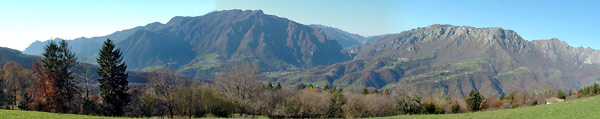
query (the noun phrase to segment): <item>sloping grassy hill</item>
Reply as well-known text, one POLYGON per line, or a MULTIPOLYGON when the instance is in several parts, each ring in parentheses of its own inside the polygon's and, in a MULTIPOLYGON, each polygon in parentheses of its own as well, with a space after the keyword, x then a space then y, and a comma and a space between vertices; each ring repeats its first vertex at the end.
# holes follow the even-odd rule
MULTIPOLYGON (((144 118, 139 118, 119 117, 113 117, 93 116, 86 115, 66 114, 53 113, 45 112, 33 111, 13 110, 8 110, 0 109, 0 119, 146 119, 144 118)), ((219 117, 204 117, 200 118, 193 118, 196 119, 208 119, 221 118, 219 117)), ((269 117, 263 116, 256 116, 257 119, 267 118, 269 117)), ((188 118, 186 117, 174 117, 177 118, 188 118)), ((161 118, 161 117, 152 117, 152 119, 155 118, 161 118)), ((166 118, 167 117, 163 117, 162 118, 166 118)))
MULTIPOLYGON (((51 113, 45 112, 31 111, 11 110, 0 110, 0 119, 113 119, 117 117, 111 117, 91 116, 84 115, 66 114, 51 113)), ((130 118, 126 118, 120 117, 116 119, 128 119, 130 118)))
POLYGON ((386 117, 381 118, 396 118, 419 119, 467 119, 471 118, 478 119, 504 119, 508 118, 523 119, 580 119, 584 118, 589 119, 596 119, 600 118, 599 111, 600 113, 600 96, 594 96, 594 97, 578 99, 561 103, 546 105, 541 105, 530 107, 511 109, 491 111, 471 113, 461 114, 437 115, 409 115, 386 117))
MULTIPOLYGON (((562 103, 546 105, 541 105, 530 107, 511 109, 491 111, 471 113, 461 114, 435 115, 408 115, 385 117, 378 117, 381 118, 395 118, 418 119, 467 119, 471 118, 478 119, 497 119, 495 118, 504 119, 508 118, 525 119, 566 119, 564 118, 572 119, 591 118, 596 119, 600 118, 599 111, 600 113, 600 96, 594 96, 596 97, 585 98, 569 101, 562 103)), ((56 119, 102 119, 115 118, 113 117, 108 117, 92 116, 68 114, 62 114, 42 112, 32 111, 6 110, 0 110, 0 119, 29 119, 33 118, 56 119)), ((129 119, 127 118, 119 118, 122 119, 129 119)))

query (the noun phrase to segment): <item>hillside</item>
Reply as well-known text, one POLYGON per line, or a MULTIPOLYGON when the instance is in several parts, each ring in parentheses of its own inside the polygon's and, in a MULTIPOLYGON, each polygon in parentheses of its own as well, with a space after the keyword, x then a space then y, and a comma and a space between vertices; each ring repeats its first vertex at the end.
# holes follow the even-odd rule
POLYGON ((32 67, 32 63, 40 59, 40 57, 36 56, 28 55, 24 54, 17 50, 12 49, 3 47, 0 47, 0 67, 4 65, 7 61, 14 61, 20 64, 23 68, 27 69, 31 69, 32 67))
MULTIPOLYGON (((214 73, 223 65, 234 64, 242 62, 258 63, 263 71, 272 71, 309 68, 317 66, 328 65, 350 60, 351 56, 343 51, 343 47, 335 40, 328 39, 324 30, 307 26, 290 20, 272 15, 265 14, 260 10, 224 10, 209 13, 202 16, 192 17, 175 17, 165 24, 154 23, 113 33, 107 36, 69 40, 70 44, 78 57, 91 62, 99 48, 101 42, 108 38, 114 39, 118 47, 122 49, 124 54, 124 60, 128 65, 130 70, 149 71, 168 66, 174 68, 181 74, 187 76, 205 78, 214 78, 214 73)), ((24 52, 34 54, 39 54, 39 48, 43 42, 35 42, 24 52)))
POLYGON ((328 39, 332 39, 337 41, 341 45, 345 48, 353 47, 355 46, 359 46, 363 44, 366 38, 363 36, 356 34, 350 33, 340 29, 323 25, 321 25, 313 24, 308 26, 315 28, 319 28, 323 30, 328 39))
POLYGON ((45 112, 31 111, 12 110, 8 110, 0 109, 0 118, 5 119, 56 119, 129 119, 131 118, 121 117, 112 117, 92 116, 86 115, 66 114, 62 114, 45 112))
POLYGON ((275 72, 265 73, 274 81, 285 82, 289 84, 310 83, 321 85, 330 84, 340 87, 361 89, 365 87, 386 88, 393 88, 397 83, 417 85, 422 95, 429 96, 446 96, 461 98, 471 90, 481 91, 485 95, 495 94, 499 95, 516 90, 526 90, 536 92, 558 89, 578 89, 586 85, 590 85, 598 80, 600 74, 594 73, 600 71, 597 64, 599 55, 598 51, 588 48, 574 48, 557 39, 530 41, 524 40, 515 31, 498 28, 477 28, 465 26, 439 25, 432 25, 427 27, 411 30, 396 34, 387 35, 370 44, 366 44, 354 50, 357 55, 353 60, 328 66, 289 72, 275 72))
POLYGON ((597 105, 600 105, 600 96, 595 96, 593 97, 585 98, 569 101, 562 103, 553 104, 547 105, 541 105, 530 107, 519 108, 490 111, 479 112, 473 113, 457 114, 437 115, 407 115, 387 117, 380 117, 383 118, 395 118, 418 119, 481 119, 504 119, 508 118, 519 119, 557 119, 576 118, 580 119, 587 118, 587 119, 600 118, 600 117, 597 113, 600 109, 597 105))

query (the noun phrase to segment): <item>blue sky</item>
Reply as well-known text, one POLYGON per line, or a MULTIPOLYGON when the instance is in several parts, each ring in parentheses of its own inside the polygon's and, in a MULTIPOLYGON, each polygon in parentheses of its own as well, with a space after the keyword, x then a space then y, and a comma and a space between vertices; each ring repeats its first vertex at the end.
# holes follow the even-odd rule
POLYGON ((116 31, 144 25, 153 22, 160 22, 165 23, 174 16, 199 16, 215 10, 239 9, 254 10, 261 9, 265 13, 287 18, 305 24, 321 24, 336 27, 354 33, 367 36, 392 33, 396 33, 418 27, 422 27, 434 24, 443 24, 462 25, 478 27, 500 27, 514 30, 527 40, 558 38, 574 46, 592 47, 600 50, 600 39, 594 36, 600 26, 600 5, 598 1, 560 0, 421 0, 262 0, 258 1, 242 0, 99 0, 53 0, 49 1, 15 0, 1 0, 0 5, 0 46, 23 50, 32 42, 36 40, 46 40, 52 37, 71 39, 82 37, 89 37, 106 35, 116 31))

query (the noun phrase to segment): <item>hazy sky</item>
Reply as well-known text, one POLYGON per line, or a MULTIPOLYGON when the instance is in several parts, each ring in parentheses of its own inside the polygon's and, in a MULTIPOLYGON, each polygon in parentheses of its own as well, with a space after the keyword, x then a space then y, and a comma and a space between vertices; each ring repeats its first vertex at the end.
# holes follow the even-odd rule
POLYGON ((43 1, 19 0, 1 0, 0 5, 0 46, 23 50, 32 42, 38 40, 46 40, 52 37, 71 39, 83 37, 103 36, 116 31, 144 25, 153 22, 165 23, 174 16, 199 16, 215 10, 236 9, 255 10, 262 9, 265 13, 287 18, 305 24, 321 24, 336 27, 354 33, 367 36, 391 33, 396 33, 418 27, 423 27, 433 24, 442 24, 463 25, 479 27, 500 27, 514 30, 527 40, 558 38, 574 46, 592 47, 600 50, 600 39, 594 36, 600 27, 600 2, 595 1, 561 0, 438 0, 279 0, 219 0, 215 1, 207 0, 66 0, 47 0, 43 1))

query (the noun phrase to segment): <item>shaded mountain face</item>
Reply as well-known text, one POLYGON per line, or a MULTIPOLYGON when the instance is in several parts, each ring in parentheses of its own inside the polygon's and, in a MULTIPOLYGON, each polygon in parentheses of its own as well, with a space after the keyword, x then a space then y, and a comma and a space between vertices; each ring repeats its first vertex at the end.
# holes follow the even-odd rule
MULTIPOLYGON (((176 69, 184 75, 206 78, 215 78, 211 75, 223 65, 247 62, 259 64, 262 71, 286 70, 291 69, 308 68, 321 65, 328 65, 349 60, 351 56, 344 52, 338 42, 327 38, 323 30, 303 25, 287 19, 265 14, 261 11, 226 10, 209 13, 205 15, 196 17, 174 17, 167 24, 154 23, 143 26, 117 32, 107 36, 70 40, 69 42, 78 57, 86 58, 93 62, 102 42, 107 38, 113 39, 124 54, 124 61, 128 64, 130 69, 139 70, 152 70, 168 66, 176 69)), ((26 51, 33 54, 38 53, 34 47, 46 45, 38 45, 44 42, 35 42, 26 51)))
POLYGON ((4 66, 4 64, 8 61, 14 61, 18 63, 25 69, 32 69, 32 66, 33 62, 40 60, 41 57, 29 55, 24 54, 17 50, 12 49, 3 47, 0 47, 0 67, 4 66))
POLYGON ((598 51, 587 48, 574 48, 563 42, 556 39, 535 41, 530 42, 523 39, 514 31, 497 28, 478 28, 463 26, 439 25, 433 25, 423 28, 415 29, 396 34, 387 35, 369 44, 362 46, 354 60, 329 66, 291 72, 270 72, 266 74, 274 80, 285 82, 300 82, 320 84, 332 84, 339 87, 358 88, 368 87, 385 88, 395 87, 399 84, 408 84, 417 85, 421 94, 428 96, 447 96, 461 98, 471 90, 481 91, 486 95, 493 94, 497 95, 516 90, 524 90, 538 92, 555 89, 577 89, 597 81, 600 75, 594 72, 600 71, 597 64, 598 51))
POLYGON ((337 41, 339 43, 347 50, 352 49, 356 50, 360 46, 364 44, 371 43, 378 39, 388 35, 388 34, 372 36, 367 37, 352 33, 336 28, 328 26, 316 24, 311 24, 310 27, 322 29, 326 35, 328 39, 332 39, 337 41))
MULTIPOLYGON (((155 22, 156 23, 151 23, 145 26, 141 26, 130 29, 115 32, 106 36, 87 38, 84 37, 71 40, 66 40, 72 50, 77 56, 80 60, 88 62, 94 63, 97 55, 104 41, 108 38, 112 40, 117 43, 126 39, 136 32, 142 30, 153 30, 159 28, 162 24, 155 22)), ((24 54, 41 56, 44 51, 44 47, 51 41, 57 42, 64 39, 59 38, 55 38, 47 41, 36 41, 31 44, 23 51, 24 54)))
POLYGON ((365 38, 366 37, 364 37, 360 35, 347 32, 337 28, 321 25, 315 24, 313 24, 308 26, 315 28, 319 28, 323 30, 327 37, 327 39, 330 39, 335 40, 339 43, 345 48, 353 47, 362 45, 365 38))
POLYGON ((271 70, 297 68, 303 68, 321 65, 327 65, 348 60, 350 57, 341 51, 342 47, 334 40, 328 40, 322 30, 309 27, 284 18, 263 14, 262 11, 251 11, 231 10, 227 11, 214 12, 198 17, 179 17, 173 18, 161 32, 165 32, 174 33, 175 36, 189 42, 199 57, 203 58, 207 55, 218 55, 216 59, 224 59, 225 62, 238 62, 245 61, 254 62, 262 65, 264 70, 271 70))

